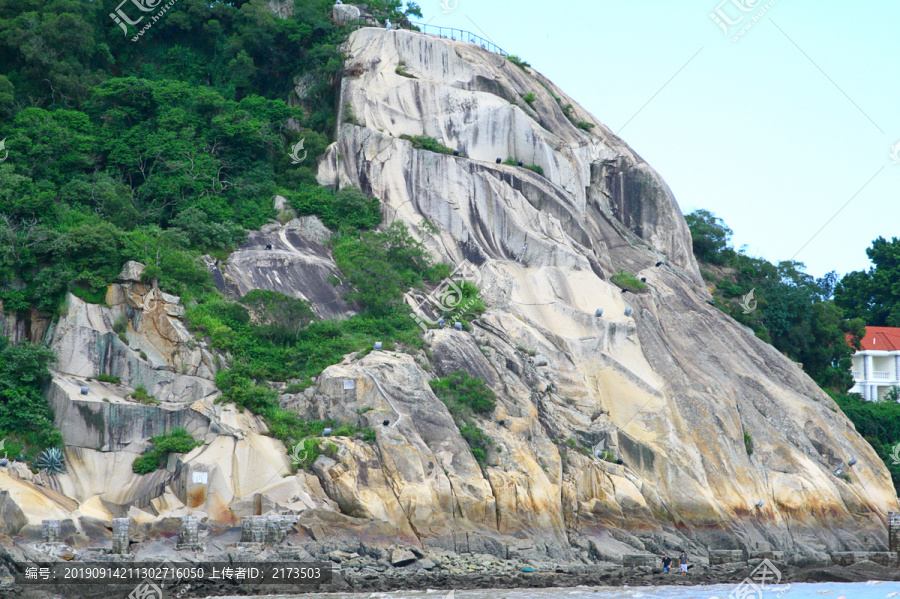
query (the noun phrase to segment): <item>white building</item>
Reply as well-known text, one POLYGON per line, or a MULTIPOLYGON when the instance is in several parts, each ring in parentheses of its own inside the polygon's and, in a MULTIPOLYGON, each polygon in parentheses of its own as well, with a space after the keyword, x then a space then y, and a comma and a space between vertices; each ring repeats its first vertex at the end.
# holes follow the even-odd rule
POLYGON ((900 386, 900 328, 884 327, 866 327, 866 334, 861 343, 861 350, 856 352, 852 357, 852 373, 855 383, 849 392, 861 394, 866 400, 873 401, 883 399, 885 394, 894 386, 900 386))

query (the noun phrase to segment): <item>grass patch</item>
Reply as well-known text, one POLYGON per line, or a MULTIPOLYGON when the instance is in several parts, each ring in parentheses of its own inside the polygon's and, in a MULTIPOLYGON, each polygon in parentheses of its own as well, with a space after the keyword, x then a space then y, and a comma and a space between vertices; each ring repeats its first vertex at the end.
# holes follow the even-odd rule
POLYGON ((412 136, 403 134, 400 138, 411 142, 416 149, 421 149, 447 155, 453 155, 454 150, 443 145, 434 138, 425 136, 412 136))
POLYGON ((117 384, 121 384, 121 380, 117 377, 107 374, 99 374, 96 378, 97 381, 110 383, 117 384))
POLYGON ((632 274, 624 272, 624 270, 620 270, 618 274, 612 276, 610 280, 614 284, 621 288, 635 293, 647 290, 646 284, 632 274))
POLYGON ((582 454, 586 456, 590 456, 591 454, 590 449, 582 445, 576 441, 576 439, 569 437, 566 442, 569 448, 582 454))
POLYGON ((745 447, 748 456, 753 454, 754 449, 754 445, 752 436, 748 431, 744 431, 743 435, 745 447))
POLYGON ((184 429, 175 429, 167 433, 152 438, 153 449, 133 461, 132 470, 137 474, 147 474, 165 466, 170 453, 187 453, 196 447, 203 446, 203 441, 197 441, 184 429))
POLYGON ((582 120, 575 123, 578 128, 589 132, 595 128, 595 124, 582 120))
POLYGON ((534 93, 530 92, 522 96, 523 100, 530 105, 531 105, 536 101, 536 97, 534 93))
POLYGON ((527 67, 531 67, 530 63, 521 59, 516 55, 508 55, 507 57, 509 61, 521 68, 521 69, 526 70, 527 67))
POLYGON ((613 463, 617 463, 615 456, 610 451, 606 450, 602 450, 599 456, 602 460, 613 463))
POLYGON ((416 77, 404 69, 406 65, 402 61, 395 69, 395 73, 401 76, 413 79, 416 79, 416 77))
MULTIPOLYGON (((527 165, 523 163, 521 167, 532 171, 544 177, 544 172, 541 166, 535 165, 527 165)), ((514 158, 509 158, 502 163, 511 166, 519 166, 519 160, 514 158)))
POLYGON ((128 396, 138 402, 143 404, 152 405, 158 405, 161 403, 146 391, 146 390, 143 386, 139 386, 128 396))

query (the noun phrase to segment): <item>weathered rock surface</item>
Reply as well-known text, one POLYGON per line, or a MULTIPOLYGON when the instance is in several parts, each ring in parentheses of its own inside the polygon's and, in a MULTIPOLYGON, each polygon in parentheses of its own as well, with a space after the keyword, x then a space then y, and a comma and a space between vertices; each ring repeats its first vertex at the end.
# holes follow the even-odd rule
POLYGON ((447 331, 429 332, 437 374, 462 368, 486 379, 502 399, 496 415, 506 426, 485 422, 481 426, 502 449, 484 473, 496 500, 498 532, 526 529, 542 532, 536 538, 556 538, 564 528, 589 537, 610 526, 634 531, 641 538, 679 531, 701 545, 719 545, 727 538, 745 547, 768 545, 803 552, 885 543, 884 513, 898 504, 882 463, 831 400, 794 364, 707 303, 684 220, 665 182, 625 144, 540 75, 469 44, 408 32, 368 28, 355 32, 348 43, 349 64, 338 105, 353 111, 355 123, 345 122, 319 169, 322 184, 360 187, 382 200, 391 219, 403 220, 437 257, 457 265, 466 259, 480 267, 480 285, 491 309, 475 326, 476 353, 468 336, 449 343, 447 331), (607 278, 622 269, 648 278, 649 293, 623 295, 607 278), (461 153, 461 157, 417 150, 400 135, 428 135, 461 153), (855 456, 858 460, 854 485, 832 476, 834 466, 855 456), (595 458, 591 450, 601 442, 625 462, 621 467, 595 458), (497 157, 542 166, 545 177, 519 167, 494 164, 497 157), (742 432, 753 435, 756 451, 746 454, 742 432), (441 230, 434 236, 422 224, 426 219, 441 230), (414 79, 394 73, 401 62, 414 79), (575 126, 573 120, 594 124, 589 132, 575 126), (520 98, 530 92, 537 98, 530 106, 520 98))
MULTIPOLYGON (((140 280, 140 265, 130 264, 106 295, 109 307, 86 304, 72 295, 58 322, 7 323, 19 338, 44 338, 61 358, 48 392, 66 441, 67 473, 49 479, 14 464, 0 469, 0 534, 33 535, 42 518, 64 519, 74 542, 107 537, 106 522, 127 515, 135 518, 150 553, 178 515, 199 515, 225 555, 241 536, 233 527, 243 516, 286 512, 299 517, 287 540, 312 554, 359 561, 361 578, 390 568, 394 550, 410 551, 417 560, 401 567, 425 569, 426 555, 438 574, 491 569, 445 557, 442 550, 476 553, 531 563, 587 563, 685 548, 701 557, 710 549, 740 551, 749 556, 788 552, 798 565, 827 563, 830 553, 885 548, 885 513, 900 509, 885 466, 830 399, 793 363, 710 305, 693 257, 688 229, 666 184, 629 147, 540 75, 472 45, 409 32, 360 29, 348 41, 349 63, 338 106, 350 105, 357 124, 343 123, 319 168, 320 183, 361 188, 382 200, 389 221, 401 219, 439 260, 474 263, 488 310, 468 332, 443 329, 425 333, 426 352, 376 351, 329 367, 302 393, 281 394, 281 402, 304 416, 375 428, 375 441, 334 436, 308 472, 293 474, 283 445, 267 436, 262 421, 216 401, 215 371, 228 365, 188 332, 179 300, 140 280), (495 413, 475 420, 494 446, 478 464, 448 410, 430 389, 429 379, 461 370, 484 379, 498 396, 495 413), (130 467, 155 433, 184 426, 205 444, 141 478, 130 467), (648 292, 623 295, 608 279, 621 270, 647 277, 648 292), (461 152, 457 157, 414 149, 401 135, 428 135, 461 152), (856 457, 851 484, 831 474, 838 463, 856 457), (546 175, 494 162, 498 156, 540 166, 546 175), (141 405, 128 396, 143 385, 161 404, 141 405), (122 384, 93 381, 98 374, 117 376, 122 384), (754 454, 745 451, 744 431, 754 436, 754 454), (400 61, 414 79, 395 74, 400 61)), ((220 289, 238 297, 258 287, 308 299, 321 317, 334 318, 353 313, 331 281, 338 273, 325 242, 329 231, 309 217, 263 227, 223 264, 210 264, 220 289)))
POLYGON ((226 264, 211 264, 211 270, 218 289, 239 298, 254 289, 267 289, 310 301, 318 315, 323 318, 340 318, 349 316, 353 313, 341 296, 347 288, 338 282, 340 274, 325 243, 332 233, 315 217, 303 217, 290 220, 286 225, 268 225, 258 232, 252 232, 244 245, 237 251, 230 255, 226 264))

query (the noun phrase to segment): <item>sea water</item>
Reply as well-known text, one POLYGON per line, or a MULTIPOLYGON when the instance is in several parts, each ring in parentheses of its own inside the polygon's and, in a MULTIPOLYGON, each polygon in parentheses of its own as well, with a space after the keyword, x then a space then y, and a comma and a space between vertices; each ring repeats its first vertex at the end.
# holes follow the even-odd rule
POLYGON ((736 584, 724 584, 705 586, 606 587, 584 587, 537 589, 483 590, 451 591, 402 591, 387 593, 329 593, 286 596, 281 594, 278 599, 885 599, 900 598, 900 582, 869 581, 864 583, 800 583, 769 586, 761 590, 761 595, 745 587, 741 589, 736 584))

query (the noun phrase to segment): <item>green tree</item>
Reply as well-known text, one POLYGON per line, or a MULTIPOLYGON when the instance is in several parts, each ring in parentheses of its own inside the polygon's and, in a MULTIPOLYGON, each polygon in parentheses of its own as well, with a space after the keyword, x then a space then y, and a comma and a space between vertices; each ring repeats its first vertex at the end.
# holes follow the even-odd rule
POLYGON ((11 448, 14 442, 17 450, 24 452, 26 456, 33 456, 43 448, 61 445, 61 438, 53 425, 53 415, 41 390, 50 377, 48 367, 56 360, 51 350, 29 343, 14 344, 6 337, 0 337, 0 439, 7 438, 7 451, 16 454, 11 448))
POLYGON ((895 237, 889 241, 879 236, 865 252, 874 265, 867 271, 854 271, 844 276, 835 288, 835 301, 849 316, 861 318, 870 326, 883 326, 900 327, 900 238, 895 237))
POLYGON ((729 243, 733 232, 722 220, 706 209, 699 209, 686 215, 685 218, 690 230, 695 254, 704 261, 719 264, 725 263, 728 253, 729 243))
POLYGON ((406 291, 421 284, 433 276, 433 265, 423 246, 411 237, 402 222, 395 222, 382 231, 367 231, 360 236, 344 235, 334 243, 334 258, 351 287, 346 297, 351 301, 357 302, 375 315, 386 315, 398 303, 406 291))
POLYGON ((270 339, 278 341, 284 341, 291 338, 297 338, 304 327, 316 319, 316 314, 305 300, 293 298, 278 292, 273 291, 256 289, 251 291, 241 298, 240 303, 248 308, 255 324, 260 327, 259 334, 270 339))

